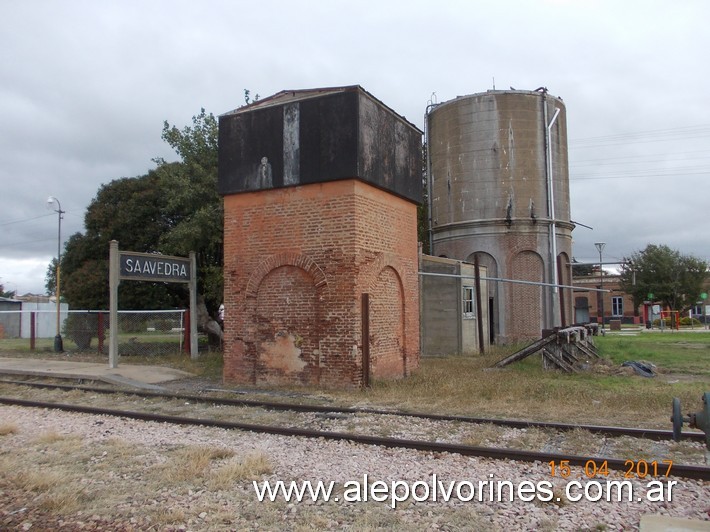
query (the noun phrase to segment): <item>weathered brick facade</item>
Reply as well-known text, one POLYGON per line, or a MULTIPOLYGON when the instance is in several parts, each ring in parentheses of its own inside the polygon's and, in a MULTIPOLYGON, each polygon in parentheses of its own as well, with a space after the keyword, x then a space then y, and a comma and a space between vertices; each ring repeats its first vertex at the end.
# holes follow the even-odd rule
POLYGON ((258 384, 311 384, 329 386, 360 386, 363 378, 363 341, 369 341, 372 377, 390 378, 408 375, 419 363, 419 310, 417 268, 416 204, 356 179, 336 181, 227 195, 224 199, 225 217, 225 333, 224 378, 228 382, 258 384), (370 293, 370 339, 362 339, 361 296, 370 293))

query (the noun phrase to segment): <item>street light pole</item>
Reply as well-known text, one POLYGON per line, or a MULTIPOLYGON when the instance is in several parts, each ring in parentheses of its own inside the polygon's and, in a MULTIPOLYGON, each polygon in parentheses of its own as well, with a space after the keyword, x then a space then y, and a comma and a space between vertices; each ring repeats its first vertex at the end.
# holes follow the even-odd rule
POLYGON ((602 252, 606 244, 605 242, 596 242, 595 245, 599 253, 599 259, 600 269, 599 267, 600 275, 600 286, 601 292, 599 292, 600 296, 601 326, 603 333, 605 329, 604 322, 604 302, 603 281, 602 252))
POLYGON ((61 205, 59 201, 56 197, 50 196, 47 200, 47 207, 58 213, 58 231, 57 254, 56 279, 56 334, 54 342, 54 352, 63 352, 63 341, 61 335, 60 322, 61 324, 60 283, 61 244, 61 225, 62 215, 65 211, 61 210, 61 205), (52 208, 54 204, 56 204, 56 208, 52 208))

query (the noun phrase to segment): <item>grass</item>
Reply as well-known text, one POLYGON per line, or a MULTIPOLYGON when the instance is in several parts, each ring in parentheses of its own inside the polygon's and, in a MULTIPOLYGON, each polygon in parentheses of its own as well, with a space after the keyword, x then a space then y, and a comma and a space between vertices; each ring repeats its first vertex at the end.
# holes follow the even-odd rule
POLYGON ((665 333, 645 333, 638 336, 620 336, 610 335, 595 339, 601 355, 607 357, 618 364, 628 360, 646 360, 654 363, 662 369, 671 372, 698 375, 710 375, 710 333, 669 332, 665 333))
POLYGON ((12 423, 3 423, 1 424, 0 425, 0 436, 5 436, 17 433, 18 432, 18 428, 16 424, 12 423))
MULTIPOLYGON (((14 354, 28 354, 32 352, 30 348, 30 339, 10 338, 4 338, 0 340, 0 349, 3 353, 14 354)), ((41 353, 53 352, 54 342, 54 338, 38 338, 35 342, 35 348, 34 352, 43 352, 41 353)))
POLYGON ((233 457, 221 466, 212 471, 207 481, 207 487, 211 490, 227 490, 233 487, 235 483, 247 480, 256 480, 265 474, 269 474, 273 471, 273 467, 270 461, 266 455, 262 453, 254 453, 243 457, 233 457))
POLYGON ((668 428, 672 399, 678 396, 684 406, 697 404, 710 382, 710 334, 690 333, 677 333, 672 336, 655 334, 632 337, 600 337, 595 339, 601 354, 609 359, 606 365, 594 366, 588 372, 572 374, 543 370, 540 357, 534 356, 501 369, 491 369, 494 363, 513 352, 515 348, 498 348, 483 356, 422 359, 420 369, 409 378, 396 381, 378 381, 367 391, 332 391, 329 395, 340 402, 384 405, 405 409, 484 416, 602 424, 620 424, 668 428), (648 379, 619 371, 620 363, 626 360, 645 360, 656 364, 662 373, 659 377, 648 379))
POLYGON ((198 359, 194 360, 188 354, 182 353, 167 355, 156 357, 151 355, 124 357, 121 358, 121 363, 127 364, 146 365, 162 365, 185 371, 194 375, 209 379, 222 380, 223 356, 221 352, 213 351, 201 353, 198 359))
POLYGON ((187 446, 178 449, 167 454, 167 461, 160 470, 156 471, 160 478, 171 483, 182 482, 201 477, 210 469, 213 461, 220 460, 234 456, 235 453, 230 449, 219 447, 197 446, 187 446))
MULTIPOLYGON (((251 453, 239 456, 232 448, 216 445, 180 445, 152 449, 113 438, 95 443, 74 436, 50 431, 38 434, 21 445, 11 448, 0 448, 0 494, 14 497, 18 507, 30 507, 57 515, 70 516, 80 510, 88 515, 125 515, 138 511, 151 516, 157 530, 174 523, 185 523, 189 516, 200 513, 201 509, 185 511, 177 505, 165 510, 158 502, 163 492, 171 492, 189 501, 191 493, 233 490, 238 483, 257 479, 272 472, 271 460, 264 453, 251 453)), ((215 517, 223 513, 224 496, 216 495, 205 503, 204 510, 215 517)), ((245 497, 247 503, 254 503, 250 496, 238 490, 237 495, 245 497)), ((222 517, 232 519, 236 514, 230 512, 222 517)))

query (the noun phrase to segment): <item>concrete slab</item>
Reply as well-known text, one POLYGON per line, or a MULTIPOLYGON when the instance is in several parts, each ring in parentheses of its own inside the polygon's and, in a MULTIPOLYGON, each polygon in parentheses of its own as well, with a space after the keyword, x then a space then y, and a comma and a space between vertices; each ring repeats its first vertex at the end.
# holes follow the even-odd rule
POLYGON ((155 385, 160 383, 195 376, 190 373, 168 367, 156 366, 123 364, 116 368, 109 368, 108 364, 93 363, 40 359, 28 359, 0 357, 0 374, 13 375, 39 376, 56 378, 101 380, 113 384, 118 384, 143 388, 159 388, 155 385))
POLYGON ((660 515, 644 515, 641 519, 639 528, 640 532, 687 532, 710 531, 710 521, 703 521, 672 517, 660 515))

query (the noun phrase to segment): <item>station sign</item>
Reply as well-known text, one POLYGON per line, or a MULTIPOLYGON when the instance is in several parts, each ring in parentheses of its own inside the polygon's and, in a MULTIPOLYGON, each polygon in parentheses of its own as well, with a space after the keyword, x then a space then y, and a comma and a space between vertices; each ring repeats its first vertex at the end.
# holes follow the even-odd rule
POLYGON ((128 252, 119 252, 119 279, 161 282, 175 282, 189 283, 191 279, 191 266, 189 258, 178 257, 155 254, 128 252))
MULTIPOLYGON (((109 246, 109 305, 110 331, 119 331, 118 308, 118 287, 122 280, 135 281, 145 281, 171 283, 183 283, 188 285, 189 295, 189 316, 195 317, 189 320, 189 343, 190 353, 193 360, 198 359, 197 324, 197 275, 196 256, 194 251, 190 251, 189 257, 178 257, 152 253, 144 253, 128 251, 120 251, 118 241, 111 240, 109 246)), ((110 334, 109 339, 109 368, 118 368, 119 349, 118 334, 110 334)))

